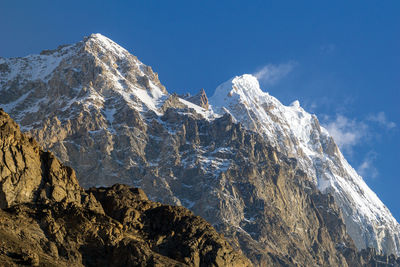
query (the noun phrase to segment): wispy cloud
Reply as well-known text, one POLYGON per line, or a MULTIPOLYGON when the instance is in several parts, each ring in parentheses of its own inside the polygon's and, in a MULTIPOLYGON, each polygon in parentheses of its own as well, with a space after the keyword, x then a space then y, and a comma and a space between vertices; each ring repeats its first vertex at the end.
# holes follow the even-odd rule
POLYGON ((315 113, 319 113, 323 110, 331 112, 329 113, 344 114, 348 112, 348 107, 353 105, 355 101, 354 97, 349 96, 345 95, 347 96, 342 96, 335 98, 330 97, 326 96, 322 96, 310 98, 306 98, 303 102, 303 105, 305 109, 309 112, 315 113), (339 106, 338 103, 342 103, 339 106))
POLYGON ((266 65, 260 69, 260 70, 253 74, 260 82, 262 82, 267 85, 271 85, 275 84, 280 80, 286 76, 294 69, 297 64, 297 62, 291 61, 290 62, 279 64, 278 65, 270 64, 266 65))
MULTIPOLYGON (((322 116, 321 118, 323 122, 322 124, 329 132, 334 139, 336 143, 343 152, 349 156, 352 156, 354 152, 354 148, 358 145, 364 144, 378 139, 381 134, 382 127, 383 128, 391 130, 397 127, 395 123, 388 120, 384 112, 380 112, 367 116, 366 118, 361 120, 351 119, 341 114, 337 114, 333 118, 329 116, 322 116)), ((374 151, 369 151, 357 169, 357 172, 362 176, 368 178, 376 178, 379 174, 378 169, 373 165, 378 155, 374 151)))
POLYGON ((365 141, 376 138, 380 135, 380 129, 384 128, 389 130, 397 127, 395 123, 388 120, 384 112, 378 112, 378 113, 369 115, 365 119, 361 120, 352 119, 345 116, 341 114, 338 114, 333 118, 329 116, 322 116, 323 125, 329 132, 333 137, 336 143, 339 147, 343 151, 351 154, 353 147, 365 141))
POLYGON ((340 149, 346 152, 351 154, 354 146, 358 144, 367 136, 368 130, 368 125, 362 121, 358 121, 354 119, 350 119, 345 116, 338 114, 335 119, 331 120, 331 118, 327 116, 324 117, 324 121, 329 121, 323 125, 333 137, 336 143, 340 149))
POLYGON ((373 114, 367 117, 367 121, 368 120, 372 122, 375 122, 388 129, 392 129, 396 127, 396 125, 394 122, 390 121, 386 118, 386 116, 384 112, 380 112, 376 114, 373 114))
POLYGON ((376 160, 377 156, 376 152, 370 151, 366 156, 363 161, 359 166, 357 169, 358 174, 366 178, 372 178, 372 179, 376 178, 379 174, 378 170, 377 169, 374 165, 374 161, 376 160))

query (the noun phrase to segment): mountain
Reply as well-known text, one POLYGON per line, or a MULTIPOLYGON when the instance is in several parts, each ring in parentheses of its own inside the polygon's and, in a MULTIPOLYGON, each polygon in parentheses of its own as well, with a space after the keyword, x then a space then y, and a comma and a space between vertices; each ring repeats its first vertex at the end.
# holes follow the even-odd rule
POLYGON ((342 210, 348 232, 359 248, 374 247, 386 253, 400 254, 400 226, 387 208, 350 165, 343 156, 333 139, 325 128, 321 127, 316 116, 308 113, 301 108, 299 102, 295 101, 289 106, 282 105, 277 99, 262 91, 256 78, 250 75, 244 75, 230 80, 218 87, 210 101, 217 112, 227 112, 248 129, 260 133, 275 147, 286 156, 298 159, 299 168, 308 174, 321 192, 326 193, 331 193, 342 210))
POLYGON ((182 207, 175 207, 149 201, 141 189, 118 185, 108 188, 93 188, 86 191, 78 185, 74 170, 65 166, 51 153, 43 151, 32 138, 25 136, 7 114, 0 108, 0 266, 162 266, 251 266, 250 262, 240 254, 234 251, 225 239, 220 235, 203 219, 182 207))
POLYGON ((115 183, 123 183, 142 188, 151 200, 185 206, 211 223, 219 232, 224 234, 235 248, 241 249, 256 265, 307 265, 354 266, 363 262, 354 245, 359 249, 372 247, 386 254, 399 254, 399 225, 386 208, 346 161, 327 131, 320 126, 316 117, 305 112, 296 101, 288 108, 261 90, 256 79, 249 74, 237 77, 219 86, 209 101, 202 90, 198 95, 181 97, 168 93, 154 72, 123 48, 100 34, 94 34, 77 43, 42 52, 41 55, 10 59, 0 58, 0 105, 20 123, 23 130, 36 138, 41 145, 55 153, 62 161, 76 169, 81 184, 86 188, 93 186, 110 186, 115 183))

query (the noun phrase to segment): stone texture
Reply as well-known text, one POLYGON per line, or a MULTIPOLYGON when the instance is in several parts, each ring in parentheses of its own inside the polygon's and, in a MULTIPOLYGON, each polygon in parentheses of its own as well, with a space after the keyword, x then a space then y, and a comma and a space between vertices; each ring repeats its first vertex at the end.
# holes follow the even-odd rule
POLYGON ((214 110, 220 113, 229 113, 246 128, 258 133, 280 152, 286 156, 296 158, 298 168, 305 172, 313 180, 315 185, 324 193, 331 193, 342 211, 347 231, 359 249, 365 248, 369 246, 386 253, 393 253, 400 256, 400 225, 388 209, 344 158, 333 138, 325 128, 320 125, 316 116, 305 111, 300 105, 299 101, 295 101, 288 106, 282 104, 279 100, 262 90, 256 77, 248 74, 244 74, 233 78, 217 87, 210 101, 214 110))
POLYGON ((43 201, 54 200, 52 201, 80 202, 83 191, 79 186, 74 172, 70 167, 64 166, 58 161, 52 153, 42 151, 34 140, 21 133, 18 126, 4 111, 0 109, 0 157, 2 161, 0 165, 0 208, 6 208, 19 203, 38 201, 43 201))
POLYGON ((184 99, 197 105, 207 110, 209 109, 209 105, 208 98, 206 94, 204 89, 201 89, 198 94, 197 94, 193 96, 189 96, 183 97, 184 99))
POLYGON ((185 208, 169 206, 149 201, 143 190, 122 185, 116 185, 110 188, 93 188, 85 192, 79 185, 72 169, 61 164, 51 153, 42 151, 35 141, 21 133, 18 127, 4 111, 0 109, 0 147, 3 154, 0 160, 1 175, 0 202, 0 266, 163 266, 251 266, 250 262, 238 252, 234 251, 227 241, 208 223, 185 208))

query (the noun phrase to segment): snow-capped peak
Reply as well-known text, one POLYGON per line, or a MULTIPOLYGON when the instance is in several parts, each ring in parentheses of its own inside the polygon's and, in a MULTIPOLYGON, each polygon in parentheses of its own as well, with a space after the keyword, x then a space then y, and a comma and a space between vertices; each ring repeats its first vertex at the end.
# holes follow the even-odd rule
POLYGON ((290 105, 291 107, 300 108, 300 102, 297 100, 293 101, 290 105))
MULTIPOLYGON (((71 107, 78 105, 86 109, 111 110, 118 108, 122 102, 139 111, 145 111, 152 110, 157 113, 168 94, 165 88, 160 82, 157 75, 150 67, 145 65, 121 46, 101 34, 93 34, 72 45, 59 46, 56 50, 44 50, 38 55, 32 55, 21 58, 0 59, 1 68, 0 75, 0 91, 12 91, 12 94, 3 93, 9 97, 0 97, 0 104, 8 113, 13 113, 15 118, 24 117, 27 113, 31 116, 39 116, 35 113, 41 110, 40 106, 47 106, 53 110, 71 111, 71 107), (28 111, 26 107, 31 107, 28 111)), ((31 125, 22 123, 23 129, 30 129, 31 125)), ((40 114, 40 118, 44 119, 48 114, 40 114)))
POLYGON ((233 78, 217 87, 216 91, 210 99, 210 103, 217 113, 228 113, 250 130, 258 132, 266 138, 281 152, 286 155, 297 159, 298 165, 311 179, 322 192, 333 194, 336 201, 342 209, 346 223, 347 230, 359 248, 374 247, 387 253, 394 253, 400 256, 400 226, 385 206, 345 159, 327 130, 320 126, 316 116, 308 113, 302 108, 297 100, 286 106, 269 94, 262 91, 258 82, 254 76, 247 74, 233 78))
POLYGON ((126 50, 126 49, 121 46, 105 36, 99 33, 95 33, 97 34, 92 34, 88 37, 85 39, 85 43, 89 44, 90 45, 96 45, 102 49, 102 52, 111 53, 115 54, 116 55, 121 58, 132 55, 126 50))
POLYGON ((259 82, 258 82, 257 78, 250 74, 246 74, 239 76, 237 76, 222 84, 216 89, 214 94, 212 97, 215 106, 225 105, 228 99, 237 98, 238 100, 251 102, 256 101, 258 96, 260 96, 264 94, 260 88, 259 82))
MULTIPOLYGON (((288 131, 293 132, 296 136, 302 140, 308 140, 311 129, 305 126, 310 121, 314 121, 311 115, 304 111, 297 100, 293 102, 290 106, 284 106, 276 98, 261 90, 260 85, 256 77, 249 74, 245 74, 233 78, 217 87, 214 94, 210 99, 211 104, 217 113, 225 113, 227 109, 231 115, 238 121, 245 125, 248 129, 253 130, 267 136, 273 141, 276 136, 275 131, 268 126, 275 124, 277 119, 281 118, 282 126, 288 131)), ((281 143, 282 148, 286 145, 281 143)))

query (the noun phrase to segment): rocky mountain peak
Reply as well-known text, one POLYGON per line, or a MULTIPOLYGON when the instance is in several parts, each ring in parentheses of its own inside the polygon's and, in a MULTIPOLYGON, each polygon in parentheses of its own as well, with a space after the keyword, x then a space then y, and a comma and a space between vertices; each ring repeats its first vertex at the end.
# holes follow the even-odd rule
MULTIPOLYGON (((153 71, 112 41, 101 35, 93 35, 74 45, 60 47, 55 51, 36 56, 12 59, 0 59, 0 104, 40 143, 76 170, 83 186, 108 186, 117 182, 142 187, 151 199, 184 206, 207 219, 256 262, 263 262, 263 257, 269 258, 268 253, 276 253, 281 258, 289 254, 299 262, 304 261, 298 255, 308 255, 310 265, 314 265, 309 249, 313 244, 315 235, 307 236, 303 230, 316 224, 315 217, 305 217, 301 210, 314 209, 309 194, 318 189, 324 193, 323 198, 331 194, 340 209, 336 216, 341 220, 341 212, 347 231, 359 249, 373 247, 386 253, 400 254, 399 225, 384 205, 344 158, 328 131, 321 127, 316 116, 306 112, 296 101, 287 106, 261 89, 260 84, 254 76, 247 74, 233 78, 219 86, 210 100, 209 109, 199 106, 206 103, 206 96, 202 91, 191 101, 176 95, 169 95, 153 71), (275 232, 276 221, 281 221, 286 232, 275 232), (298 240, 307 240, 307 246, 297 249, 298 240), (283 246, 266 248, 266 244, 273 244, 277 239, 283 246), (281 239, 289 232, 297 232, 301 237, 295 235, 281 239), (296 244, 293 248, 286 245, 292 242, 296 244), (278 199, 281 209, 275 209, 278 199), (296 205, 286 205, 298 201, 296 205)), ((338 265, 337 259, 330 259, 331 265, 338 265)), ((325 245, 330 246, 332 240, 326 240, 325 245)), ((317 226, 312 230, 317 234, 319 230, 317 226)))
POLYGON ((272 143, 280 152, 287 156, 296 158, 300 167, 312 180, 315 185, 323 192, 331 192, 342 209, 348 232, 355 242, 358 248, 364 248, 371 246, 383 251, 400 255, 400 226, 385 206, 345 159, 327 130, 320 126, 317 118, 304 110, 296 100, 289 106, 283 105, 278 99, 262 91, 256 78, 250 75, 243 75, 232 79, 217 87, 215 94, 210 99, 210 103, 217 112, 230 114, 248 129, 259 133, 272 143))
POLYGON ((146 66, 127 50, 108 38, 100 34, 92 34, 88 37, 85 37, 83 41, 76 44, 77 47, 81 43, 85 44, 83 50, 95 57, 98 67, 105 67, 104 72, 110 72, 115 76, 114 79, 121 80, 123 87, 129 87, 128 82, 134 85, 139 84, 144 89, 153 91, 156 86, 162 93, 167 94, 166 90, 159 80, 157 73, 154 72, 150 66, 146 66))
POLYGON ((206 110, 210 109, 209 108, 209 105, 208 98, 204 89, 201 89, 196 95, 192 96, 191 95, 183 96, 184 99, 201 107, 206 110))
POLYGON ((84 37, 83 42, 87 47, 97 47, 102 49, 104 50, 100 52, 102 52, 110 54, 111 53, 119 57, 120 59, 131 56, 131 54, 124 48, 110 39, 103 35, 99 33, 95 33, 97 34, 92 34, 88 37, 84 37))
POLYGON ((0 103, 5 111, 12 113, 15 119, 24 118, 20 123, 23 129, 31 129, 37 119, 44 121, 57 111, 65 114, 57 116, 61 119, 68 118, 74 113, 78 114, 83 110, 99 113, 108 120, 113 120, 113 116, 121 107, 128 106, 136 110, 145 111, 151 110, 158 113, 163 101, 167 98, 168 93, 151 67, 145 65, 132 55, 128 51, 109 39, 99 34, 94 34, 73 45, 61 46, 55 50, 47 50, 38 55, 33 55, 21 58, 0 59, 0 103), (26 109, 28 105, 30 109, 26 109))
POLYGON ((243 75, 234 77, 226 82, 217 87, 213 95, 210 100, 213 105, 217 106, 221 106, 225 105, 230 102, 239 101, 243 103, 256 102, 259 96, 264 94, 260 88, 257 78, 252 75, 248 74, 243 75))

